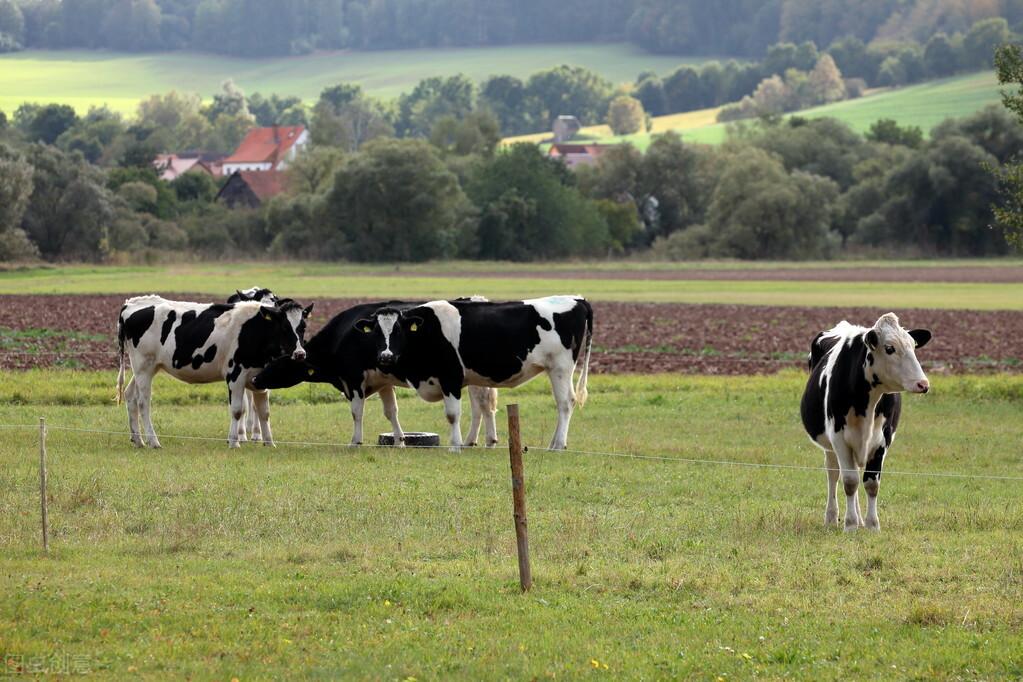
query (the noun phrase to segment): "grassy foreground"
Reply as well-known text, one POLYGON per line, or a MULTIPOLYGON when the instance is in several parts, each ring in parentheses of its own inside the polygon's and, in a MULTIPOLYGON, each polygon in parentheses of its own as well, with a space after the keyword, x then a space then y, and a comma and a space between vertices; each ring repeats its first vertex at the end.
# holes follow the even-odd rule
POLYGON ((471 48, 328 52, 298 57, 253 59, 184 52, 156 54, 127 54, 98 51, 27 51, 0 56, 0 110, 11 112, 24 101, 70 103, 82 114, 91 106, 106 105, 125 114, 134 114, 138 100, 171 90, 197 92, 207 99, 220 89, 221 81, 232 78, 248 93, 291 95, 313 102, 325 87, 343 82, 360 84, 372 96, 392 98, 409 91, 423 78, 464 73, 478 81, 500 73, 526 78, 535 72, 561 64, 585 66, 615 83, 632 82, 640 72, 650 70, 664 74, 684 63, 700 63, 707 58, 654 55, 626 44, 550 44, 471 48))
MULTIPOLYGON (((1019 481, 930 479, 893 473, 931 470, 1023 476, 1018 447, 1023 440, 1023 378, 934 378, 935 393, 909 400, 881 493, 881 534, 823 530, 824 476, 819 471, 757 469, 531 451, 525 458, 535 589, 526 596, 517 592, 507 450, 452 453, 287 445, 230 452, 221 442, 175 440, 171 433, 222 438, 227 421, 221 386, 188 387, 164 378, 156 384, 155 420, 165 442, 163 451, 133 451, 125 436, 52 431, 49 439, 52 549, 47 559, 38 552, 38 480, 34 431, 4 429, 0 441, 0 576, 0 642, 9 663, 54 654, 105 678, 187 676, 201 679, 318 677, 375 679, 624 677, 638 678, 1017 678, 1023 675, 1023 512, 1019 481)), ((655 453, 674 457, 817 466, 822 458, 801 433, 796 412, 803 377, 796 372, 765 378, 595 377, 588 406, 574 420, 570 445, 583 450, 655 453)), ((112 373, 27 372, 0 374, 0 424, 31 424, 44 415, 49 424, 123 432, 123 410, 112 405, 112 373)), ((343 442, 351 435, 347 410, 329 391, 301 387, 274 394, 277 439, 343 442)), ((553 406, 542 379, 501 397, 521 403, 526 444, 543 445, 553 429, 553 406)), ((405 428, 443 430, 442 410, 401 395, 405 428)), ((375 400, 367 411, 369 434, 385 428, 375 400)))
MULTIPOLYGON (((222 297, 225 292, 258 284, 293 297, 383 298, 396 297, 440 298, 479 294, 498 300, 548 295, 557 292, 582 294, 593 300, 819 306, 858 306, 992 310, 1023 310, 1023 283, 870 283, 733 280, 644 280, 644 269, 662 269, 665 264, 614 266, 632 270, 629 278, 582 279, 542 277, 544 269, 591 270, 591 263, 524 265, 462 262, 400 267, 296 263, 217 263, 138 267, 73 266, 0 271, 0 294, 194 293, 222 297), (500 277, 500 273, 536 272, 536 277, 500 277), (497 276, 477 276, 487 272, 497 276)), ((925 267, 942 265, 937 261, 915 265, 894 263, 893 267, 925 267)), ((791 263, 747 266, 741 268, 793 267, 791 263)), ((857 267, 856 263, 826 264, 836 268, 857 267)), ((1011 266, 1019 261, 987 261, 1011 266)), ((736 268, 736 263, 723 263, 717 267, 736 268)), ((687 266, 666 266, 684 271, 687 266)))

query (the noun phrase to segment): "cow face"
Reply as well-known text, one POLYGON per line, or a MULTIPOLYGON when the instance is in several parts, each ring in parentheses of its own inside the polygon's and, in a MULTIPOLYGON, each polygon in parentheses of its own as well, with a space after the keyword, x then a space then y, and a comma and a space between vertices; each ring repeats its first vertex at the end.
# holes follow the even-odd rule
POLYGON ((281 307, 275 307, 261 306, 260 313, 266 321, 270 323, 272 337, 277 343, 281 356, 289 356, 295 360, 301 361, 305 359, 306 353, 303 347, 306 321, 313 308, 312 304, 304 309, 296 302, 288 300, 282 303, 281 307))
POLYGON ((397 363, 406 345, 408 337, 417 333, 423 324, 422 318, 405 315, 401 312, 392 308, 385 308, 377 311, 372 317, 359 320, 355 325, 356 330, 360 333, 371 335, 376 347, 378 365, 386 371, 397 363))
POLYGON ((873 372, 874 381, 895 391, 907 391, 917 393, 927 393, 929 389, 929 382, 916 356, 915 349, 925 345, 931 338, 931 332, 925 329, 905 330, 900 325, 895 313, 889 313, 879 318, 874 327, 865 334, 865 340, 870 351, 868 372, 873 372))
POLYGON ((321 372, 306 361, 300 361, 286 356, 273 361, 262 370, 252 381, 253 386, 258 390, 288 388, 303 382, 320 382, 327 381, 321 372))

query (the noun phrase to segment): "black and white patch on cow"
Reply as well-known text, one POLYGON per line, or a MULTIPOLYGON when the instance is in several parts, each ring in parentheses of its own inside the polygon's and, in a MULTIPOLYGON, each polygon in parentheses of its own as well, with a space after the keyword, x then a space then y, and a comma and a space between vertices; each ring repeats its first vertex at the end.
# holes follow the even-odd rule
MULTIPOLYGON (((363 419, 366 400, 375 394, 380 395, 384 413, 391 424, 397 446, 404 447, 404 435, 398 417, 395 387, 409 387, 408 381, 398 374, 386 343, 381 328, 386 329, 388 339, 403 311, 422 304, 418 302, 391 301, 353 306, 332 318, 306 345, 307 357, 302 361, 284 358, 273 362, 255 378, 254 385, 259 388, 287 388, 303 382, 329 383, 342 392, 349 401, 353 422, 352 445, 361 445, 363 441, 363 419)), ((487 448, 497 444, 496 418, 497 389, 475 386, 469 390, 473 418, 468 444, 475 446, 481 425, 485 426, 487 448)), ((480 297, 465 300, 485 300, 480 297)))
MULTIPOLYGON (((127 299, 121 310, 117 324, 119 352, 118 400, 125 399, 132 442, 138 446, 161 447, 151 421, 151 393, 153 379, 161 370, 186 383, 207 383, 224 379, 227 384, 231 417, 228 441, 231 447, 237 447, 240 420, 244 413, 244 389, 251 386, 251 379, 276 357, 289 356, 297 360, 304 359, 303 337, 305 321, 312 307, 304 309, 293 301, 282 301, 280 306, 268 306, 255 302, 228 304, 205 304, 173 301, 152 295, 127 299), (125 388, 125 355, 127 355, 133 376, 125 388)), ((254 402, 265 444, 273 445, 269 422, 269 409, 266 391, 254 393, 254 402)))
MULTIPOLYGON (((245 414, 239 426, 238 438, 241 443, 250 440, 260 442, 264 440, 255 407, 255 396, 252 389, 246 388, 244 392, 244 404, 245 414)), ((227 299, 227 303, 235 303, 253 301, 269 306, 277 306, 282 300, 271 290, 264 287, 254 286, 243 290, 238 290, 227 299)), ((269 399, 269 392, 266 397, 269 399)))
POLYGON ((443 401, 448 422, 451 426, 451 445, 456 448, 462 445, 460 429, 460 399, 462 386, 515 387, 544 372, 549 375, 558 413, 557 426, 550 444, 551 449, 564 449, 574 405, 583 405, 587 396, 588 367, 592 340, 592 308, 581 296, 553 296, 523 301, 499 303, 467 300, 435 301, 407 309, 381 309, 356 325, 375 341, 379 366, 391 368, 390 373, 403 379, 427 401, 443 401), (574 372, 584 350, 585 356, 577 384, 573 387, 574 372))
POLYGON ((862 527, 878 530, 877 500, 883 462, 892 444, 901 414, 901 392, 928 393, 929 383, 916 356, 916 349, 924 346, 931 338, 930 330, 904 330, 893 312, 880 317, 873 327, 861 327, 843 321, 834 328, 821 333, 813 340, 809 356, 810 374, 801 402, 802 421, 811 440, 824 450, 828 484, 825 524, 838 524, 837 482, 842 479, 847 501, 845 527, 847 531, 862 527), (858 497, 860 471, 868 498, 866 519, 861 518, 858 497))

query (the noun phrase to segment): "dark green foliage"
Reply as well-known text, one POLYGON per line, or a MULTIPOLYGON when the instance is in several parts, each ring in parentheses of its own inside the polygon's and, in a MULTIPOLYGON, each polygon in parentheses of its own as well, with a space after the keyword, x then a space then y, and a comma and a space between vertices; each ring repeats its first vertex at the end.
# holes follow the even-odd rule
POLYGON ((168 184, 179 202, 200 202, 207 203, 212 202, 218 192, 218 188, 215 181, 208 173, 198 171, 184 173, 168 184))
POLYGON ((919 148, 923 143, 923 132, 919 127, 909 125, 902 127, 894 119, 880 119, 872 124, 869 131, 866 135, 866 139, 873 142, 883 143, 893 145, 899 145, 915 149, 919 148))
MULTIPOLYGON (((1016 160, 1006 160, 999 168, 993 169, 998 186, 999 200, 993 209, 994 215, 1004 231, 1005 238, 1018 249, 1023 249, 1023 165, 1016 160)), ((995 59, 996 72, 1000 83, 1014 88, 1003 92, 1003 105, 1019 122, 1023 122, 1023 48, 1014 44, 999 47, 995 59)))
POLYGON ((574 178, 560 162, 545 157, 534 145, 518 144, 498 155, 483 167, 469 185, 468 194, 480 212, 478 235, 479 243, 478 257, 486 259, 528 260, 562 258, 575 255, 601 255, 609 248, 608 226, 598 208, 583 196, 574 185, 574 178))
POLYGON ((363 152, 349 159, 336 173, 334 187, 327 196, 323 219, 323 232, 316 246, 321 256, 368 261, 420 261, 454 256, 457 252, 460 235, 468 205, 455 176, 445 167, 435 149, 424 141, 380 139, 367 144, 363 152))
POLYGON ((78 118, 73 108, 63 104, 49 104, 42 106, 35 106, 26 111, 24 104, 19 111, 19 126, 30 141, 52 144, 66 131, 76 123, 78 118))

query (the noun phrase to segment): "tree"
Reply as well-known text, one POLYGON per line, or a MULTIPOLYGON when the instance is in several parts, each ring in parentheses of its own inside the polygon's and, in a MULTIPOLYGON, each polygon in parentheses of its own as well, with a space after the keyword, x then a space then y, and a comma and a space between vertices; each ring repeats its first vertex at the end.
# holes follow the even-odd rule
POLYGON ((50 104, 39 107, 28 122, 25 131, 30 140, 42 142, 46 144, 53 144, 59 136, 74 125, 78 118, 73 108, 63 104, 50 104))
POLYGON ((914 149, 920 148, 923 143, 923 131, 919 126, 910 126, 901 127, 895 119, 879 119, 872 124, 865 137, 870 141, 892 145, 898 145, 914 149))
POLYGON ((379 139, 368 143, 361 152, 350 158, 336 173, 334 186, 328 195, 324 219, 326 232, 316 246, 324 255, 370 261, 421 261, 452 256, 457 252, 460 232, 468 205, 455 176, 447 170, 433 147, 424 141, 379 139))
POLYGON ((51 260, 76 258, 93 259, 101 257, 105 251, 106 230, 114 215, 114 202, 111 193, 104 187, 101 173, 78 155, 68 154, 48 145, 35 144, 28 146, 26 158, 34 169, 32 193, 22 221, 23 228, 38 247, 43 256, 51 260))
POLYGON ((953 44, 946 34, 938 33, 931 37, 925 45, 923 58, 927 73, 934 78, 953 74, 960 68, 960 56, 953 44))
POLYGON ((662 80, 655 75, 646 77, 639 81, 633 93, 636 98, 640 101, 645 111, 652 116, 661 116, 669 113, 668 105, 662 80))
POLYGON ((311 137, 314 144, 324 146, 334 146, 349 151, 356 151, 364 144, 374 138, 393 136, 394 130, 387 119, 387 114, 380 103, 365 96, 358 85, 341 84, 326 89, 321 92, 320 98, 313 110, 311 137))
POLYGON ((459 156, 474 154, 489 156, 493 154, 501 138, 500 129, 496 118, 489 111, 479 111, 468 114, 462 121, 448 115, 436 122, 430 136, 431 143, 445 154, 452 154, 459 156))
POLYGON ((963 42, 963 51, 965 64, 971 68, 990 68, 997 49, 1010 41, 1011 35, 1008 24, 1004 18, 992 18, 979 21, 972 26, 965 36, 963 42))
MULTIPOLYGON (((211 203, 216 197, 218 190, 217 185, 213 178, 205 172, 195 171, 185 173, 172 180, 169 184, 175 195, 178 202, 188 202, 211 203)), ((298 158, 304 158, 305 153, 298 158)))
POLYGON ((603 119, 612 90, 610 83, 591 71, 583 68, 563 65, 533 74, 527 82, 527 92, 535 107, 534 122, 548 129, 558 115, 574 115, 585 124, 595 122, 603 119))
POLYGON ((638 132, 643 128, 646 118, 646 114, 640 101, 627 95, 620 95, 612 100, 608 108, 606 121, 615 135, 626 135, 638 132))
POLYGON ((6 38, 9 44, 9 49, 18 49, 24 44, 25 22, 23 13, 18 3, 13 0, 0 0, 0 52, 8 51, 3 48, 4 39, 6 38))
POLYGON ((829 103, 845 99, 846 90, 841 73, 838 69, 833 58, 829 54, 824 54, 819 59, 809 75, 808 80, 814 103, 829 103))
POLYGON ((501 129, 507 135, 516 135, 530 132, 532 123, 527 95, 526 86, 522 80, 513 76, 493 76, 482 83, 479 96, 479 106, 488 109, 497 117, 501 129))
POLYGON ((462 73, 448 78, 436 77, 428 78, 419 82, 411 93, 400 95, 398 102, 398 116, 395 128, 400 137, 428 137, 435 122, 446 116, 462 118, 474 109, 476 94, 476 87, 474 82, 462 73))
POLYGON ((313 146, 294 160, 289 166, 286 172, 288 176, 287 188, 289 194, 323 194, 333 187, 335 174, 344 162, 345 154, 338 147, 322 146, 313 146))
POLYGON ((31 166, 21 155, 16 153, 5 145, 0 144, 0 234, 20 228, 22 217, 27 207, 33 184, 33 170, 31 166))
POLYGON ((748 149, 727 159, 709 206, 707 220, 713 239, 713 251, 706 255, 758 259, 820 258, 827 255, 830 248, 829 232, 838 192, 837 185, 831 180, 800 171, 789 174, 778 160, 762 150, 748 149))
POLYGON ((605 253, 609 243, 607 224, 595 203, 585 198, 574 185, 574 178, 563 164, 542 154, 535 144, 516 144, 504 152, 496 155, 472 178, 467 189, 470 197, 480 212, 478 231, 479 257, 497 259, 524 260, 561 258, 576 255, 596 255, 605 253))

